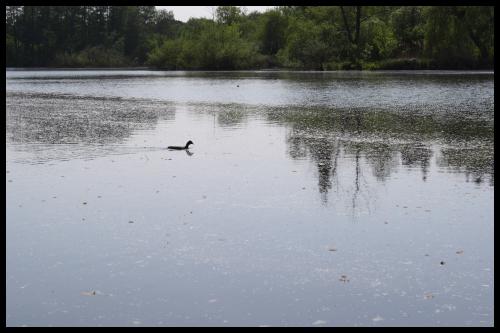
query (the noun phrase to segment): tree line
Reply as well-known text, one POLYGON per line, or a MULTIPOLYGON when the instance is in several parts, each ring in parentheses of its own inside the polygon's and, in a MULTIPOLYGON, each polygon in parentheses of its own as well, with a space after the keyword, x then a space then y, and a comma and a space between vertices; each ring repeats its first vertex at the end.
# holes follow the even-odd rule
POLYGON ((494 68, 494 6, 280 6, 263 13, 246 11, 245 7, 219 6, 214 9, 212 19, 192 18, 186 23, 176 20, 171 11, 158 10, 153 6, 6 6, 6 67, 119 67, 142 66, 166 69, 188 69, 227 70, 277 68, 316 70, 365 69, 462 69, 494 68))

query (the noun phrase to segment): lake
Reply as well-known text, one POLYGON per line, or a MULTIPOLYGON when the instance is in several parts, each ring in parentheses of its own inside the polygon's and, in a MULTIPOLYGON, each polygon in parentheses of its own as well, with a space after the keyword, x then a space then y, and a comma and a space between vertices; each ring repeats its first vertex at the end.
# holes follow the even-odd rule
POLYGON ((309 72, 263 71, 201 72, 126 70, 6 70, 6 326, 493 326, 494 253, 494 72, 451 71, 309 72), (167 146, 185 144, 189 139, 195 143, 188 150, 172 151, 167 146))

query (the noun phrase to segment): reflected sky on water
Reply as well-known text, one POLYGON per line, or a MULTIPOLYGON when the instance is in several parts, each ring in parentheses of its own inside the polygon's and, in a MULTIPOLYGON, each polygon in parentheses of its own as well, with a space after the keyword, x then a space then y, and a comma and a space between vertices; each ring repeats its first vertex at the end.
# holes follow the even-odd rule
POLYGON ((493 74, 482 72, 175 72, 131 71, 7 71, 6 89, 7 207, 7 325, 79 325, 318 326, 453 325, 491 326, 493 322, 493 193, 494 185, 493 74), (167 151, 167 145, 184 145, 190 138, 194 143, 189 153, 167 151))

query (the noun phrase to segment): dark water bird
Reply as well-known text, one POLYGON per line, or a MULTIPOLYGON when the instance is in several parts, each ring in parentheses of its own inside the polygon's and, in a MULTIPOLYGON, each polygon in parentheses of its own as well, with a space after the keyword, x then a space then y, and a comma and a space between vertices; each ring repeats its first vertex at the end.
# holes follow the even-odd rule
POLYGON ((168 149, 181 150, 185 150, 189 149, 189 145, 194 144, 190 139, 183 148, 183 146, 168 146, 168 149))

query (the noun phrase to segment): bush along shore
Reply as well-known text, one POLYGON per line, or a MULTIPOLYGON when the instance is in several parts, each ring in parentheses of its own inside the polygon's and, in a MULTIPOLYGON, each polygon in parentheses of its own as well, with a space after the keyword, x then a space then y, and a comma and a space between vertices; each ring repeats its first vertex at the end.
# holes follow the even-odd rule
POLYGON ((6 67, 108 68, 141 67, 174 70, 234 70, 257 69, 330 70, 465 69, 494 69, 494 6, 278 6, 263 13, 246 11, 245 7, 220 6, 213 9, 213 19, 193 18, 184 23, 175 19, 171 11, 157 10, 154 6, 6 6, 6 67))

